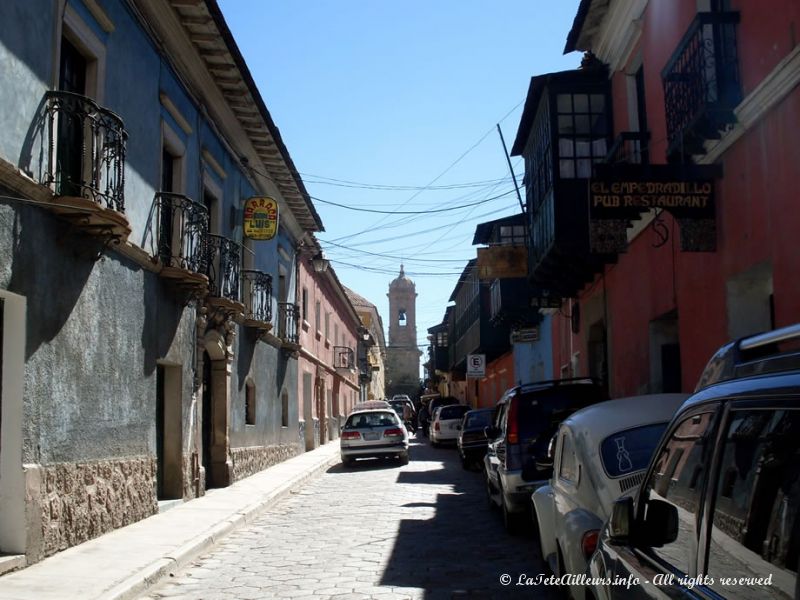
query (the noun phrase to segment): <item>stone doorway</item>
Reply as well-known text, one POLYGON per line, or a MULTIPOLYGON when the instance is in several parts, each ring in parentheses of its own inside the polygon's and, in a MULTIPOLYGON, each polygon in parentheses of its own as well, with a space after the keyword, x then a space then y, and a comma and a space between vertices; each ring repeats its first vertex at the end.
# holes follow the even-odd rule
POLYGON ((229 409, 230 399, 229 395, 230 367, 224 347, 216 338, 219 334, 213 331, 206 334, 206 349, 203 358, 202 426, 202 460, 205 471, 205 489, 228 486, 232 482, 233 466, 229 456, 229 409))

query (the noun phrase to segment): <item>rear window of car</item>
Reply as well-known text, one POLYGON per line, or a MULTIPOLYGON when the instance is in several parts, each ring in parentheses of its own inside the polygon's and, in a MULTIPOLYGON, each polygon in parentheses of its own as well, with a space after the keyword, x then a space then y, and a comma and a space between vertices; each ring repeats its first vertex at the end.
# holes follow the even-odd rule
POLYGON ((492 413, 491 411, 486 411, 484 412, 477 412, 466 416, 466 420, 464 426, 466 428, 473 428, 484 427, 490 425, 492 413))
POLYGON ((613 478, 623 476, 646 468, 667 424, 667 422, 633 428, 616 433, 604 439, 600 445, 600 453, 603 466, 607 474, 613 478))
POLYGON ((356 429, 370 427, 390 426, 399 424, 396 413, 387 412, 374 412, 358 414, 354 414, 349 417, 344 427, 356 429))
POLYGON ((461 419, 465 413, 469 411, 471 407, 465 406, 456 405, 452 406, 446 406, 441 408, 439 419, 444 420, 461 419))
POLYGON ((549 389, 521 393, 512 400, 517 403, 517 416, 520 437, 529 440, 540 438, 547 444, 561 422, 574 412, 589 405, 605 400, 605 396, 599 387, 587 384, 583 385, 559 386, 549 389))

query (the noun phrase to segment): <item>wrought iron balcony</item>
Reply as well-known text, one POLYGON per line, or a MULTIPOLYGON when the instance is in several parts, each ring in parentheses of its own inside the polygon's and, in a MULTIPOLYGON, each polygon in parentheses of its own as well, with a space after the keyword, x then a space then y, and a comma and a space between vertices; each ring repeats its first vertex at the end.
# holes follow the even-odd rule
POLYGON ((704 141, 712 139, 718 139, 722 131, 736 121, 733 110, 742 99, 736 40, 736 25, 739 21, 739 14, 735 12, 700 12, 695 18, 669 61, 662 71, 667 127, 669 156, 689 156, 703 153, 704 141))
POLYGON ((80 197, 102 204, 106 208, 122 213, 124 209, 124 171, 127 134, 120 116, 100 106, 89 98, 69 92, 49 91, 45 97, 45 125, 48 144, 46 148, 47 165, 42 183, 51 187, 57 196, 80 197))
POLYGON ((334 346, 334 368, 340 370, 355 371, 355 354, 353 349, 349 347, 339 346, 334 346))
POLYGON ((208 234, 206 246, 207 266, 207 275, 209 279, 209 297, 222 299, 231 303, 240 304, 240 281, 241 259, 240 244, 230 239, 216 234, 208 234))
POLYGON ((256 270, 242 270, 242 277, 244 290, 245 318, 244 325, 265 329, 271 328, 272 312, 272 278, 269 274, 256 270))
POLYGON ((282 302, 278 304, 278 337, 285 343, 295 346, 299 345, 298 325, 300 317, 300 309, 298 305, 291 303, 282 302))
POLYGON ((168 276, 175 270, 187 271, 196 274, 206 274, 209 254, 206 251, 206 240, 209 233, 209 216, 206 207, 181 194, 165 192, 157 192, 155 196, 155 238, 157 245, 157 255, 168 276))
POLYGON ((59 199, 50 209, 86 233, 118 241, 127 238, 132 229, 124 215, 124 177, 127 134, 120 117, 86 97, 69 92, 49 91, 45 95, 41 117, 36 130, 41 139, 41 159, 36 177, 40 184, 49 187, 59 199))
POLYGON ((618 134, 608 152, 605 159, 605 163, 614 164, 626 163, 629 164, 649 164, 649 148, 650 132, 626 131, 618 134))

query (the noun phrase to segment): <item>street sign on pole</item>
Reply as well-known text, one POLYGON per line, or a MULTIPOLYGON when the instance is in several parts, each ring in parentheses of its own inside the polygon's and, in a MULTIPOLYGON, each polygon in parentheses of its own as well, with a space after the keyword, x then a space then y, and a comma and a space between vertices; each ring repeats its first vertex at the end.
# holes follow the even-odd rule
POLYGON ((486 358, 485 354, 471 354, 467 356, 467 368, 466 373, 467 377, 477 378, 481 378, 485 377, 486 358))

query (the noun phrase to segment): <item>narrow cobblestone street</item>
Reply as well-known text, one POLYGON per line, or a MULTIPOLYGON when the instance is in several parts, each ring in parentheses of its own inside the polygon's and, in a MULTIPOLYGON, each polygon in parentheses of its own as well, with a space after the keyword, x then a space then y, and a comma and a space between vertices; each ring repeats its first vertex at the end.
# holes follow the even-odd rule
POLYGON ((552 588, 515 586, 521 575, 534 576, 543 571, 537 545, 530 531, 515 537, 504 532, 500 514, 487 508, 482 473, 462 470, 454 448, 432 449, 425 440, 412 440, 411 463, 404 467, 385 461, 360 462, 348 470, 338 464, 245 529, 233 533, 208 554, 195 561, 192 566, 150 591, 146 598, 237 599, 287 598, 353 598, 400 599, 556 597, 552 588), (511 585, 504 586, 499 582, 502 574, 510 575, 511 585))

